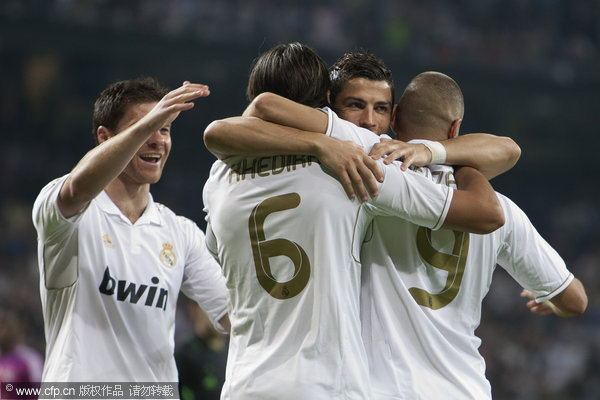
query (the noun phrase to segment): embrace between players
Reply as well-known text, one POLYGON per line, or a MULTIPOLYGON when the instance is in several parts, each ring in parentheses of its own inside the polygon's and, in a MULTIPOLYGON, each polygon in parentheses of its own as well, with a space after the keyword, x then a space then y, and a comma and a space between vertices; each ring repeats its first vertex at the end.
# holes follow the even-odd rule
POLYGON ((329 69, 312 49, 297 42, 273 47, 258 58, 250 75, 247 92, 250 103, 241 116, 212 122, 203 133, 206 147, 218 157, 202 192, 207 219, 206 235, 193 223, 152 200, 148 187, 159 180, 171 146, 170 126, 179 113, 193 108, 192 100, 209 95, 207 86, 187 82, 168 94, 151 79, 114 83, 99 96, 94 113, 94 133, 98 143, 69 173, 45 186, 34 205, 33 218, 38 234, 42 300, 47 344, 44 381, 120 381, 177 382, 173 351, 176 295, 181 291, 198 302, 218 329, 231 332, 223 399, 484 399, 492 397, 475 331, 496 264, 502 266, 523 288, 532 312, 565 316, 581 314, 587 306, 585 291, 554 249, 539 235, 526 216, 510 199, 494 191, 487 181, 513 167, 521 153, 512 139, 485 134, 458 135, 464 109, 462 93, 453 79, 435 71, 416 75, 395 105, 392 75, 383 62, 367 52, 348 52, 329 69), (397 140, 386 137, 390 126, 397 140))

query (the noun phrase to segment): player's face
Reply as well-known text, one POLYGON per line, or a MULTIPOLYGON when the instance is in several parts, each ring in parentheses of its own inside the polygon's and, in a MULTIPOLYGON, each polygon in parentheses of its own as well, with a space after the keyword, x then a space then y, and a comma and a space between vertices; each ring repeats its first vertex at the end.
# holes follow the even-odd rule
POLYGON ((388 133, 391 119, 392 103, 392 98, 390 85, 384 81, 376 81, 363 78, 355 78, 348 81, 336 97, 335 102, 332 106, 340 118, 347 120, 359 126, 370 130, 379 135, 388 133))
MULTIPOLYGON (((120 178, 129 182, 137 184, 152 184, 158 182, 161 176, 171 149, 170 125, 166 125, 159 130, 153 133, 151 137, 144 143, 122 173, 120 178)), ((130 106, 121 120, 118 125, 117 133, 134 124, 149 112, 157 103, 149 103, 135 104, 130 106)))

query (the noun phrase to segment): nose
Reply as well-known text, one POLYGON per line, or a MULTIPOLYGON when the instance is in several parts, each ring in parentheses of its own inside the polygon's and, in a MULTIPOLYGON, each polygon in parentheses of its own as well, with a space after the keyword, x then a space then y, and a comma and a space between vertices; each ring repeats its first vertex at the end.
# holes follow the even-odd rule
POLYGON ((159 130, 157 130, 151 135, 147 141, 149 145, 154 147, 158 146, 162 146, 168 141, 169 137, 169 136, 164 134, 159 130))
POLYGON ((365 107, 362 114, 361 123, 361 127, 372 130, 371 129, 375 126, 374 109, 371 107, 365 107))

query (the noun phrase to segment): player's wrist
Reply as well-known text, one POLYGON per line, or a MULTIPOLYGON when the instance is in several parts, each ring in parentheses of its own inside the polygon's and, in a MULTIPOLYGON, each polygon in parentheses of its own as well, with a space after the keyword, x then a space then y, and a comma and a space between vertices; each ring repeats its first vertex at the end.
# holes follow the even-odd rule
POLYGON ((427 147, 431 151, 432 156, 430 164, 444 164, 446 160, 447 155, 446 150, 443 144, 437 141, 424 140, 424 141, 420 142, 427 147))
POLYGON ((430 151, 431 155, 431 160, 428 164, 445 164, 447 156, 446 150, 444 146, 441 142, 428 140, 424 139, 413 139, 407 143, 415 143, 422 144, 430 151))
POLYGON ((318 158, 323 157, 327 153, 328 143, 329 140, 336 140, 321 134, 314 134, 311 132, 305 135, 305 139, 307 140, 307 145, 309 149, 309 154, 318 158))

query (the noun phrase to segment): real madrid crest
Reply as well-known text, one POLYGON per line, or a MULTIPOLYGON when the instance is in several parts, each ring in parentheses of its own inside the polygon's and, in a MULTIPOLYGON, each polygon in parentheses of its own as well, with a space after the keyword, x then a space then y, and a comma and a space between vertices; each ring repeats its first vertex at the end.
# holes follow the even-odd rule
POLYGON ((107 234, 106 234, 102 237, 104 245, 104 246, 109 248, 113 248, 115 247, 109 235, 107 234))
POLYGON ((170 243, 166 242, 162 244, 163 248, 159 255, 161 261, 167 268, 171 268, 175 267, 177 260, 174 252, 173 251, 173 247, 170 243))

